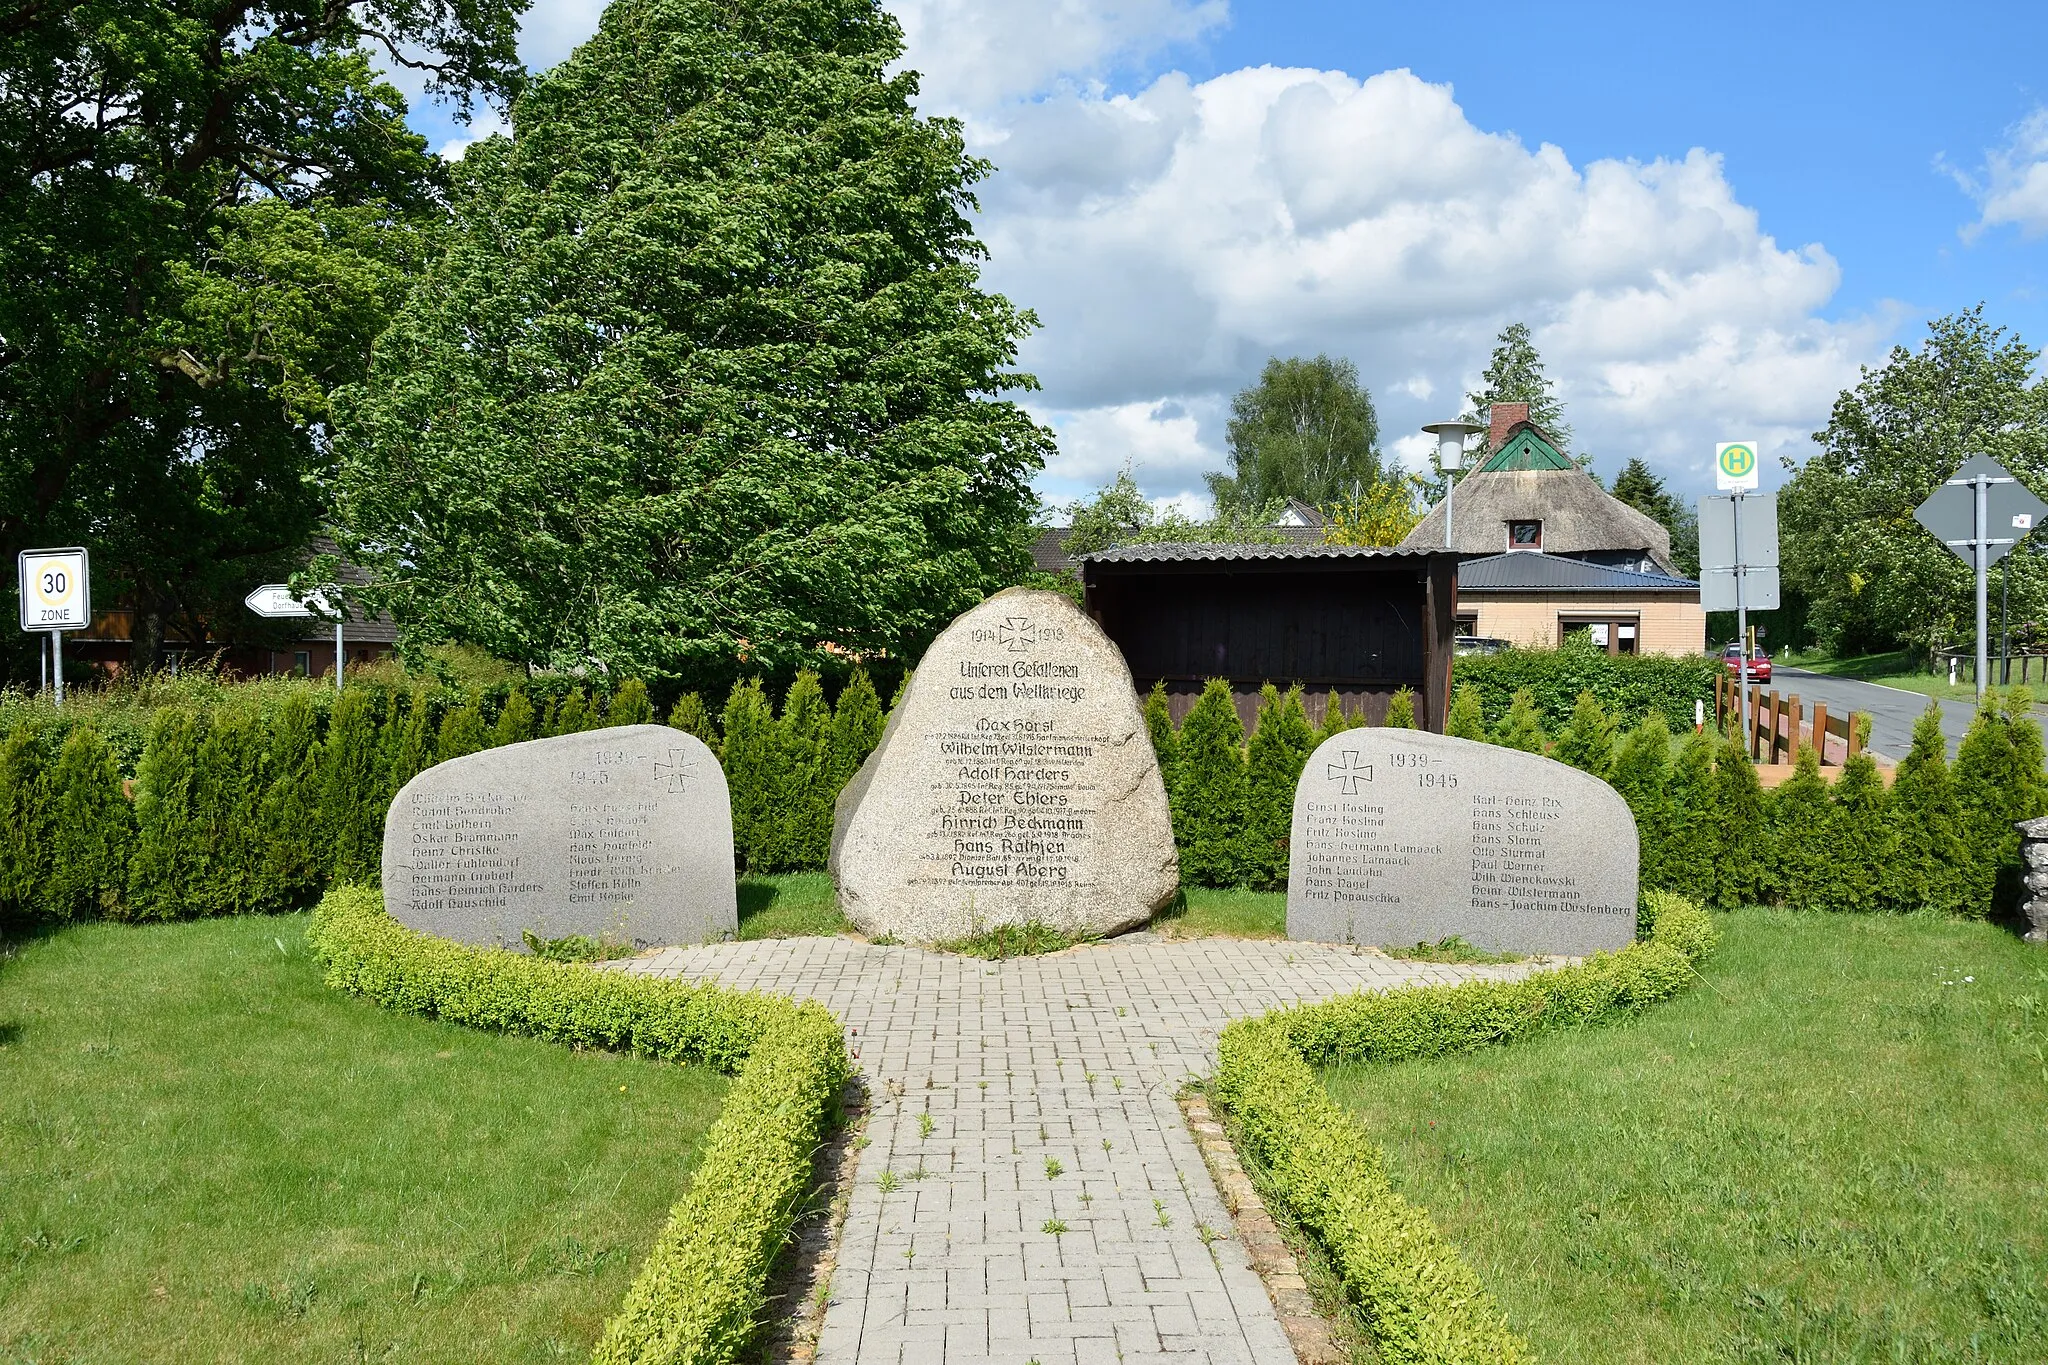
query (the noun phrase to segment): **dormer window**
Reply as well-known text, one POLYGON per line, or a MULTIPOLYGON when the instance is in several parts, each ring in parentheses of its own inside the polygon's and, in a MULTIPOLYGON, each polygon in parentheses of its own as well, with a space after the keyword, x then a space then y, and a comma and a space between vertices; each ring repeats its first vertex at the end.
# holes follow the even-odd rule
POLYGON ((1542 547, 1542 520, 1514 520, 1507 523, 1508 537, 1508 550, 1513 551, 1524 550, 1540 551, 1542 547))

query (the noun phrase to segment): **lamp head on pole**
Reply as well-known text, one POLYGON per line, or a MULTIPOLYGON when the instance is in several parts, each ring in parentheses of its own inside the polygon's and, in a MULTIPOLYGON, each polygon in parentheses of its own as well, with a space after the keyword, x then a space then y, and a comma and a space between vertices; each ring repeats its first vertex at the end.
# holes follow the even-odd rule
POLYGON ((1482 424, 1460 420, 1427 423, 1420 429, 1436 437, 1438 444, 1436 463, 1440 471, 1453 474, 1463 469, 1466 443, 1472 435, 1486 431, 1487 427, 1482 424))

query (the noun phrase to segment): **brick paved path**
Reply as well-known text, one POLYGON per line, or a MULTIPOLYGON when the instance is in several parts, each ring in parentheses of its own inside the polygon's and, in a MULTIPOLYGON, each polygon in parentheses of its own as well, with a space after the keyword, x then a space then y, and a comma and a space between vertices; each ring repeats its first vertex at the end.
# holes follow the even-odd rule
POLYGON ((628 970, 704 979, 822 1001, 844 1021, 875 1100, 819 1344, 818 1365, 968 1365, 972 1362, 1054 1365, 1152 1361, 1245 1365, 1294 1359, 1266 1293, 1246 1258, 1173 1099, 1184 1081, 1213 1071, 1218 1030, 1231 1017, 1359 989, 1518 974, 1524 967, 1460 967, 1404 962, 1322 945, 1214 939, 1168 942, 1137 935, 1048 956, 997 963, 839 938, 793 939, 669 949, 626 964, 628 970), (1058 1237, 1042 1229, 1054 1218, 1068 1229, 1058 1237))

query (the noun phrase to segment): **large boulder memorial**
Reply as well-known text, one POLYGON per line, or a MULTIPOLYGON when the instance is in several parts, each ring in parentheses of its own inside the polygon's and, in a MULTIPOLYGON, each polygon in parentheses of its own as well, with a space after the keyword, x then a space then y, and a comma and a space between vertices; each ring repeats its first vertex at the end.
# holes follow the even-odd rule
POLYGON ((470 944, 520 948, 527 930, 546 940, 578 935, 633 948, 730 939, 737 931, 736 880, 729 795, 722 767, 702 740, 668 727, 636 724, 518 743, 442 762, 412 778, 394 799, 385 826, 382 881, 388 913, 412 928, 470 944))
POLYGON ((1635 932, 1639 849, 1633 815, 1619 794, 1597 778, 1542 756, 1427 732, 1396 728, 1358 728, 1332 736, 1314 751, 1298 784, 1292 819, 1287 925, 1289 938, 1377 946, 1407 946, 1457 937, 1484 951, 1578 956, 1627 945, 1635 932))
POLYGON ((1071 936, 1108 934, 1141 924, 1169 902, 1178 887, 1178 866, 1163 783, 1127 665, 1116 645, 1066 597, 1045 591, 1009 588, 962 615, 938 636, 919 663, 875 751, 838 799, 830 859, 844 914, 863 932, 918 942, 946 942, 1033 920, 1071 936))

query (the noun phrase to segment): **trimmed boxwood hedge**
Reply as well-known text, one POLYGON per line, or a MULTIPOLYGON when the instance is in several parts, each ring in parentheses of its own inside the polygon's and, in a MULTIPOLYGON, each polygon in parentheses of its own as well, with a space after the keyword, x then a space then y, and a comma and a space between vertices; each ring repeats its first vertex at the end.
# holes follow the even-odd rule
POLYGON ((1518 1365, 1534 1358, 1463 1259, 1423 1212, 1391 1189, 1382 1151, 1323 1087, 1314 1068, 1338 1062, 1384 1063, 1453 1054, 1631 1014, 1679 992, 1697 973, 1694 964, 1712 952, 1718 935, 1706 910, 1678 896, 1651 891, 1648 896, 1650 938, 1574 966, 1509 981, 1486 980, 1347 996, 1232 1023, 1222 1032, 1215 1092, 1248 1156, 1265 1169, 1286 1209, 1321 1241, 1374 1336, 1378 1360, 1400 1365, 1518 1365))
POLYGON ((708 984, 685 983, 451 942, 403 927, 386 914, 379 890, 347 885, 330 890, 315 909, 308 935, 331 986, 366 996, 389 1008, 556 1042, 707 1064, 736 1075, 697 1172, 595 1348, 595 1365, 718 1365, 738 1359, 755 1334, 768 1278, 810 1179, 813 1156, 833 1121, 851 1067, 839 1024, 823 1006, 708 984))

